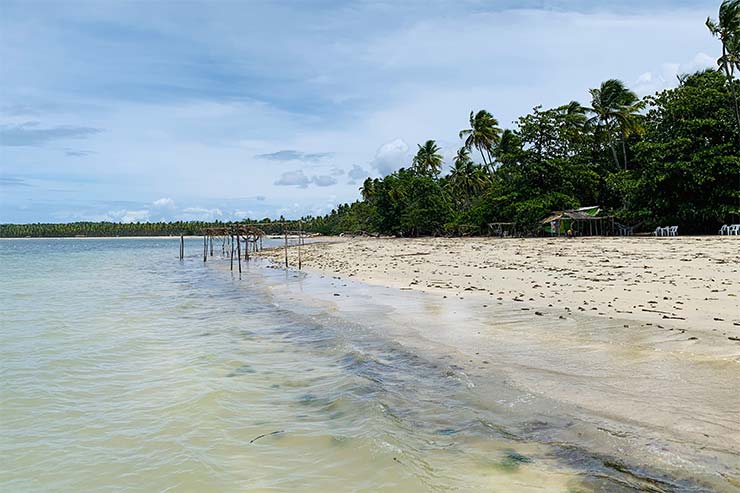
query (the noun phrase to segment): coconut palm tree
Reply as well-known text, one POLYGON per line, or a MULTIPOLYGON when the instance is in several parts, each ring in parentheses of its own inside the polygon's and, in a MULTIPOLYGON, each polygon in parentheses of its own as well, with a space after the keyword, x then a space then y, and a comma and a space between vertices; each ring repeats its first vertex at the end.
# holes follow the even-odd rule
POLYGON ((740 109, 738 102, 734 80, 734 74, 735 70, 740 70, 740 0, 724 0, 720 6, 718 20, 707 18, 706 24, 711 33, 721 41, 722 45, 722 55, 717 61, 719 68, 724 72, 729 84, 733 98, 735 114, 738 127, 738 137, 740 140, 740 109))
POLYGON ((439 153, 440 149, 439 148, 434 140, 427 140, 422 147, 422 145, 418 145, 418 150, 413 159, 413 167, 418 173, 427 175, 436 176, 440 173, 443 162, 443 156, 439 153))
POLYGON ((362 198, 367 201, 375 195, 375 186, 377 182, 377 179, 373 179, 369 177, 364 180, 362 187, 361 186, 360 190, 362 198))
POLYGON ((582 127, 587 121, 586 113, 588 109, 584 107, 577 101, 572 101, 563 107, 564 110, 565 122, 572 127, 582 127))
POLYGON ((485 165, 490 168, 492 165, 495 146, 500 142, 501 132, 498 121, 494 118, 492 114, 485 110, 481 110, 476 113, 471 110, 469 118, 470 128, 459 131, 459 138, 464 139, 464 146, 469 150, 475 147, 480 153, 485 165))
POLYGON ((620 166, 615 145, 615 138, 617 134, 621 134, 621 141, 624 158, 624 166, 627 170, 626 138, 630 135, 639 131, 639 125, 636 117, 643 106, 636 94, 627 88, 621 80, 611 79, 602 83, 599 88, 588 90, 592 98, 592 106, 586 110, 594 115, 586 123, 596 124, 596 133, 604 132, 608 140, 616 166, 620 166))
POLYGON ((450 174, 450 184, 453 191, 456 195, 464 197, 465 206, 469 208, 471 201, 471 197, 482 190, 488 181, 488 175, 481 166, 477 165, 471 160, 469 152, 467 148, 463 147, 458 151, 456 156, 453 161, 453 167, 450 174))

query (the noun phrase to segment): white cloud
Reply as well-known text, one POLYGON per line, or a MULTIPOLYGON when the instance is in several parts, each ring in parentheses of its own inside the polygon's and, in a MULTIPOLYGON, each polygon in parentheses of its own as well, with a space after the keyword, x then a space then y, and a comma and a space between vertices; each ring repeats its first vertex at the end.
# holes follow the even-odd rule
POLYGON ((301 188, 307 188, 311 183, 319 187, 326 187, 337 184, 337 179, 330 175, 314 175, 310 177, 306 176, 302 170, 283 172, 279 179, 274 182, 275 185, 282 186, 295 186, 301 188))
POLYGON ((176 205, 173 199, 164 197, 154 201, 153 204, 155 207, 168 208, 172 208, 176 205))
POLYGON ((370 165, 375 168, 381 175, 386 175, 391 173, 403 166, 407 165, 409 146, 402 138, 397 138, 384 144, 378 148, 370 165))
POLYGON ((355 184, 359 181, 363 180, 370 176, 370 172, 362 167, 355 164, 348 173, 348 176, 350 179, 348 183, 351 184, 355 184))
POLYGON ((657 69, 641 74, 634 83, 633 88, 638 95, 643 96, 667 89, 678 85, 678 77, 685 74, 689 74, 709 68, 716 68, 716 60, 705 53, 699 51, 693 58, 686 62, 682 63, 664 63, 657 69))
POLYGON ((311 179, 304 174, 302 170, 295 171, 290 171, 282 173, 279 179, 274 182, 275 185, 282 186, 296 186, 301 188, 305 188, 311 183, 311 179))
POLYGON ((179 217, 183 220, 190 220, 211 221, 223 218, 223 211, 219 208, 188 207, 183 209, 179 217))
POLYGON ((139 210, 128 210, 125 209, 121 210, 109 211, 108 216, 110 221, 124 223, 145 222, 149 220, 150 216, 150 211, 145 209, 139 210))
POLYGON ((319 176, 314 175, 311 179, 311 182, 317 186, 322 187, 326 187, 337 184, 337 180, 333 176, 327 175, 317 175, 319 176))

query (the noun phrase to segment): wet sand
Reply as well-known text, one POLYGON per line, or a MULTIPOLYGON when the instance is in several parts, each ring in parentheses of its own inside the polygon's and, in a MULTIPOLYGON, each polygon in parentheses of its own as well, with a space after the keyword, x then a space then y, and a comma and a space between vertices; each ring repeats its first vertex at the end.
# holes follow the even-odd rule
MULTIPOLYGON (((541 413, 544 428, 559 428, 544 440, 572 442, 607 456, 615 456, 637 467, 669 472, 672 477, 700 478, 714 490, 730 491, 740 486, 740 396, 740 323, 739 292, 740 240, 733 238, 666 238, 560 239, 343 239, 307 245, 301 249, 304 268, 315 281, 326 283, 323 291, 313 284, 305 293, 335 308, 338 314, 368 320, 365 305, 384 305, 389 311, 387 324, 396 340, 422 351, 444 353, 481 382, 503 376, 507 385, 551 403, 541 413)), ((479 387, 478 393, 487 408, 502 405, 486 391, 479 387)), ((282 261, 283 251, 264 251, 265 256, 282 261)), ((297 263, 297 248, 288 250, 291 266, 297 263)))

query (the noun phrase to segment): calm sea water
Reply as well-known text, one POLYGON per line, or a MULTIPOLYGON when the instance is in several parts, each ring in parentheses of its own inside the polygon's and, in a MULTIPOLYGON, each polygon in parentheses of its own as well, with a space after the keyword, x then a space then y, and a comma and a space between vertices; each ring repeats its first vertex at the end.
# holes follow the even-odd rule
POLYGON ((229 272, 225 260, 202 263, 202 242, 189 239, 187 259, 179 261, 177 239, 0 240, 0 492, 164 491, 636 491, 643 487, 599 461, 521 436, 487 410, 475 408, 475 387, 452 366, 410 352, 362 323, 275 303, 268 286, 276 277, 290 283, 293 277, 269 268, 249 268, 240 279, 229 272))

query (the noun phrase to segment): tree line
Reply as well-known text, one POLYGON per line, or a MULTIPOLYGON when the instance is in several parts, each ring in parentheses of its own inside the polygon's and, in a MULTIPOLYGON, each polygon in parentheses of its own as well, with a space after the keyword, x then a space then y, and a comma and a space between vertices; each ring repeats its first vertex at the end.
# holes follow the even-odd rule
MULTIPOLYGON (((213 222, 195 221, 175 221, 171 222, 144 222, 130 223, 96 222, 51 223, 15 224, 0 224, 0 237, 11 238, 38 237, 75 237, 79 236, 100 237, 133 236, 157 236, 202 235, 206 228, 227 226, 234 223, 217 221, 213 222)), ((277 220, 267 218, 260 220, 254 220, 246 218, 238 223, 246 223, 255 225, 269 235, 280 235, 286 231, 291 232, 297 231, 301 225, 300 220, 287 220, 282 217, 277 220)))
POLYGON ((709 31, 721 41, 722 54, 718 61, 719 70, 707 70, 679 77, 678 86, 641 99, 620 80, 611 79, 590 90, 588 106, 573 100, 555 108, 537 107, 516 121, 514 128, 504 129, 488 110, 470 111, 469 126, 458 133, 461 144, 449 173, 441 176, 443 158, 434 139, 421 144, 410 165, 380 179, 367 178, 361 187, 362 200, 340 206, 326 216, 313 219, 312 227, 325 234, 360 231, 398 235, 477 234, 486 233, 491 222, 514 222, 522 233, 541 233, 540 221, 552 211, 598 204, 622 224, 650 229, 657 225, 678 225, 683 232, 703 233, 716 232, 720 224, 740 221, 740 110, 737 95, 739 89, 735 74, 740 68, 740 0, 725 0, 721 5, 718 19, 705 21, 709 31))

